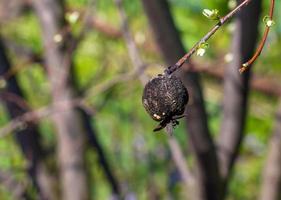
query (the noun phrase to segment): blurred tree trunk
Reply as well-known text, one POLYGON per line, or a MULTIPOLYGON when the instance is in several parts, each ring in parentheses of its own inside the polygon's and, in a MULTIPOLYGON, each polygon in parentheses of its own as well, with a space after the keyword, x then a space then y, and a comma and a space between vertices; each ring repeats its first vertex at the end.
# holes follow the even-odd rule
POLYGON ((250 70, 249 70, 241 75, 238 70, 242 65, 245 62, 252 56, 255 49, 258 33, 258 24, 261 11, 261 0, 257 0, 251 2, 248 6, 239 12, 235 24, 235 28, 232 47, 233 60, 227 68, 226 68, 224 80, 223 117, 221 127, 221 131, 218 142, 219 146, 220 167, 223 180, 223 191, 222 196, 226 194, 227 183, 232 171, 233 166, 238 155, 242 140, 244 136, 246 114, 247 112, 247 106, 249 90, 250 70))
MULTIPOLYGON (((17 130, 16 129, 15 134, 16 140, 20 147, 25 157, 28 162, 28 173, 36 190, 38 191, 38 195, 39 199, 51 199, 53 196, 51 191, 50 180, 48 180, 49 176, 46 171, 46 167, 44 164, 44 159, 47 157, 40 142, 40 134, 37 126, 32 123, 28 123, 25 129, 17 130)), ((5 87, 0 93, 1 100, 4 102, 10 117, 13 119, 18 117, 29 111, 28 105, 25 104, 23 93, 17 81, 15 76, 11 76, 6 82, 7 85, 5 87)), ((11 66, 7 56, 5 47, 0 37, 0 75, 1 77, 10 70, 11 70, 11 66)))
POLYGON ((281 198, 281 144, 281 102, 279 99, 279 107, 276 114, 276 119, 274 131, 269 143, 269 146, 268 153, 263 176, 261 188, 261 193, 260 200, 280 200, 281 198))
POLYGON ((85 162, 85 141, 86 131, 83 125, 82 116, 78 109, 73 104, 73 100, 76 96, 69 76, 72 64, 72 61, 68 54, 67 42, 69 42, 70 38, 67 32, 67 26, 64 17, 64 4, 63 0, 34 0, 33 5, 39 19, 41 25, 45 51, 44 50, 48 74, 50 82, 52 88, 53 102, 54 109, 60 111, 54 113, 52 116, 53 120, 58 132, 58 156, 62 187, 62 199, 71 200, 82 200, 89 199, 89 195, 87 183, 87 178, 85 162))
MULTIPOLYGON (((217 159, 214 144, 210 135, 207 122, 207 118, 202 92, 199 75, 195 72, 191 72, 187 70, 191 64, 190 62, 189 64, 185 64, 179 74, 184 83, 188 89, 191 99, 191 104, 187 106, 187 110, 186 112, 188 116, 186 119, 187 129, 189 135, 192 148, 196 156, 197 160, 199 176, 199 186, 200 194, 198 199, 218 199, 220 191, 220 178, 217 159)), ((179 58, 185 54, 185 50, 181 42, 179 34, 173 21, 169 6, 166 0, 142 0, 142 2, 161 53, 163 57, 168 65, 173 65, 179 58)))

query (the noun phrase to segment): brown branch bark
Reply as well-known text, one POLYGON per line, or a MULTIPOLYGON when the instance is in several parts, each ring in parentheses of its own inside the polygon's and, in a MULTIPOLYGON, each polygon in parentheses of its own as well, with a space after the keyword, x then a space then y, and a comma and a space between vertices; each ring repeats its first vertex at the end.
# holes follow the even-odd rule
POLYGON ((258 33, 258 24, 261 11, 261 0, 257 0, 252 2, 243 10, 238 14, 236 22, 236 27, 233 40, 232 51, 234 58, 233 62, 228 67, 225 72, 224 83, 223 117, 218 144, 219 144, 219 153, 221 173, 224 180, 222 197, 226 194, 227 184, 232 171, 233 166, 238 155, 241 143, 244 136, 245 118, 246 120, 247 106, 249 89, 250 71, 242 75, 238 71, 239 67, 248 59, 249 59, 253 52, 256 44, 258 33))
POLYGON ((190 59, 190 58, 197 50, 200 46, 202 44, 209 40, 220 28, 223 25, 228 21, 238 12, 246 6, 252 1, 250 0, 245 0, 240 2, 239 2, 238 6, 232 10, 226 15, 224 17, 220 17, 218 20, 217 24, 208 32, 207 31, 206 35, 201 38, 183 57, 178 60, 176 64, 168 67, 165 71, 166 74, 171 74, 178 69, 186 62, 190 59))
MULTIPOLYGON (((260 55, 261 54, 267 39, 271 26, 267 24, 266 23, 266 28, 264 32, 263 36, 260 43, 259 44, 257 49, 253 56, 246 62, 242 64, 241 68, 239 70, 240 73, 242 73, 257 60, 260 55)), ((271 0, 270 5, 269 18, 272 22, 273 18, 275 4, 275 0, 271 0)))
POLYGON ((277 200, 281 199, 281 145, 281 102, 279 102, 279 107, 277 111, 276 116, 275 127, 273 133, 269 142, 269 147, 267 155, 263 177, 262 179, 260 200, 277 200))
MULTIPOLYGON (((218 199, 220 190, 220 179, 216 154, 214 145, 208 128, 206 112, 204 105, 201 85, 199 75, 195 72, 190 72, 183 70, 179 74, 188 89, 192 98, 192 104, 187 106, 186 112, 188 116, 186 119, 187 129, 192 147, 197 159, 200 188, 201 194, 200 199, 218 199)), ((164 59, 168 65, 174 64, 181 56, 185 54, 185 51, 178 32, 172 18, 167 1, 161 0, 156 0, 152 1, 148 0, 142 0, 143 5, 145 10, 158 45, 164 59)))
POLYGON ((79 199, 83 200, 89 198, 89 194, 87 184, 87 179, 85 161, 85 138, 86 134, 82 123, 81 114, 72 104, 71 100, 76 96, 68 76, 72 64, 72 60, 65 60, 67 57, 67 41, 70 39, 69 34, 62 34, 62 42, 55 42, 54 37, 62 31, 66 26, 64 19, 64 2, 61 0, 34 0, 33 5, 39 20, 41 26, 44 45, 44 53, 48 75, 52 89, 53 104, 56 110, 57 102, 63 101, 68 102, 66 111, 53 114, 52 117, 58 133, 58 153, 59 167, 61 176, 62 192, 62 199, 73 200, 79 199))

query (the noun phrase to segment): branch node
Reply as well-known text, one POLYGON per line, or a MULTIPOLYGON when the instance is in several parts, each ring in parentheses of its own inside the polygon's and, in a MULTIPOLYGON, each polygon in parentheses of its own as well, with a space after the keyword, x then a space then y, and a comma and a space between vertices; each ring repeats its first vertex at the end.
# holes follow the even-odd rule
POLYGON ((247 70, 249 66, 249 64, 247 61, 246 64, 245 62, 239 70, 240 75, 241 74, 247 70))

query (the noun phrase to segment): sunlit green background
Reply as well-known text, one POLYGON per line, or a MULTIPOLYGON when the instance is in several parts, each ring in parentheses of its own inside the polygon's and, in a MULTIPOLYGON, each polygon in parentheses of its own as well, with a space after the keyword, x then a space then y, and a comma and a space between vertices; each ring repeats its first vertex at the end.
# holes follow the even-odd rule
MULTIPOLYGON (((123 38, 115 39, 110 38, 93 28, 87 35, 75 55, 75 70, 80 89, 90 85, 89 103, 96 112, 93 122, 96 126, 99 138, 115 173, 129 191, 133 191, 139 199, 149 199, 148 193, 154 186, 159 193, 161 199, 167 199, 169 183, 167 172, 174 168, 168 150, 165 132, 154 134, 152 130, 156 124, 145 112, 141 104, 142 86, 137 79, 119 83, 102 92, 96 92, 95 88, 117 76, 133 69, 123 38)), ((271 135, 277 98, 266 96, 252 90, 249 103, 250 109, 247 119, 246 131, 247 135, 231 181, 228 200, 241 199, 257 199, 263 165, 266 154, 268 140, 271 135)), ((220 0, 213 1, 201 0, 170 0, 173 16, 186 49, 190 47, 211 28, 214 23, 205 18, 201 13, 204 8, 217 8, 223 16, 229 10, 226 1, 220 0)), ((142 56, 145 62, 152 63, 150 68, 145 72, 151 76, 161 71, 160 66, 164 66, 162 58, 156 50, 151 32, 140 1, 134 0, 125 0, 125 9, 129 19, 130 27, 142 56)), ((37 53, 42 54, 41 31, 33 11, 27 11, 22 15, 3 23, 0 32, 5 39, 14 41, 19 44, 30 48, 37 53)), ((31 106, 35 109, 48 105, 50 101, 50 87, 43 69, 38 65, 26 65, 18 73, 18 79, 31 106)), ((254 70, 257 76, 268 77, 273 80, 281 79, 280 54, 280 40, 281 30, 280 13, 276 12, 276 24, 270 34, 263 53, 257 62, 254 70)), ((0 168, 11 171, 19 181, 29 182, 24 170, 27 164, 24 160, 11 134, 0 139, 0 168)), ((206 75, 202 74, 210 127, 214 137, 218 134, 220 126, 222 93, 222 83, 206 75)), ((204 58, 193 57, 196 63, 207 64, 215 68, 218 60, 222 60, 230 50, 232 21, 221 29, 209 42, 210 46, 204 58)), ((98 163, 95 150, 89 149, 87 153, 87 163, 91 179, 91 192, 94 199, 109 199, 111 192, 109 186, 98 163)), ((120 24, 119 16, 112 0, 99 0, 92 11, 93 15, 107 24, 119 30, 120 24)), ((45 147, 53 147, 56 142, 55 130, 51 122, 47 117, 40 121, 40 127, 45 147)), ((185 126, 183 122, 174 132, 185 153, 189 151, 188 142, 185 132, 185 126)), ((87 0, 70 0, 66 2, 68 8, 86 10, 87 0)), ((9 55, 12 61, 13 66, 24 65, 24 58, 19 57, 10 52, 9 55)), ((9 120, 2 106, 0 106, 0 125, 6 124, 9 120)), ((0 199, 11 199, 10 193, 4 187, 0 185, 0 199)), ((180 186, 174 186, 172 195, 181 197, 180 186)), ((82 29, 79 23, 72 26, 74 33, 82 29)), ((268 9, 267 1, 264 1, 264 12, 268 9)), ((261 19, 260 31, 265 30, 261 19)), ((276 1, 277 9, 280 8, 280 1, 276 1)), ((192 158, 188 158, 192 166, 192 158)), ((223 60, 223 66, 228 64, 223 60)), ((55 162, 50 160, 50 166, 55 162)))

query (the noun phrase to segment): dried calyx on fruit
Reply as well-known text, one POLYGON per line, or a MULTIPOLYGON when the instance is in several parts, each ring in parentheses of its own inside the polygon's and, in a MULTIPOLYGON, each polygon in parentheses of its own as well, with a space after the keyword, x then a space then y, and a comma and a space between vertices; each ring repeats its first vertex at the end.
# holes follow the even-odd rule
POLYGON ((179 123, 176 119, 182 118, 185 110, 185 107, 188 101, 188 93, 186 89, 181 81, 178 77, 172 75, 168 75, 164 74, 165 75, 159 75, 151 80, 146 84, 143 92, 142 101, 144 107, 149 114, 155 121, 159 121, 161 123, 153 131, 158 131, 165 127, 168 123, 172 123, 174 127, 179 123))

